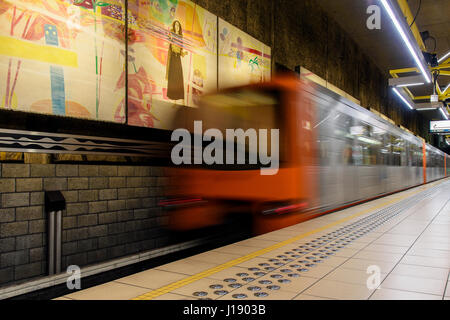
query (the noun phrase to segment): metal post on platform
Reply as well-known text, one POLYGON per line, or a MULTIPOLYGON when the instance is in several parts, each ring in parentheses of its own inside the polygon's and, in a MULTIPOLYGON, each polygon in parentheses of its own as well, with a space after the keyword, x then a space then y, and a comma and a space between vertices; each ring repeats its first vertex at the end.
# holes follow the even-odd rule
POLYGON ((64 197, 60 191, 50 191, 45 193, 45 207, 48 214, 48 265, 49 275, 57 274, 61 272, 61 263, 62 231, 62 212, 66 207, 66 202, 64 197))

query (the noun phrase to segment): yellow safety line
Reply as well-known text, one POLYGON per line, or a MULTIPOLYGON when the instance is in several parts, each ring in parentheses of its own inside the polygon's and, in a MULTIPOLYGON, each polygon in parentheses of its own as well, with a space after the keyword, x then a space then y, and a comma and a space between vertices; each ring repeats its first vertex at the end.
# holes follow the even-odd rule
POLYGON ((286 240, 268 247, 254 252, 212 268, 178 281, 162 287, 132 299, 133 300, 150 300, 192 283, 206 277, 242 263, 269 252, 290 244, 311 235, 325 230, 365 214, 400 201, 406 198, 411 197, 423 191, 422 189, 418 191, 401 197, 398 197, 392 200, 350 216, 300 235, 286 240))

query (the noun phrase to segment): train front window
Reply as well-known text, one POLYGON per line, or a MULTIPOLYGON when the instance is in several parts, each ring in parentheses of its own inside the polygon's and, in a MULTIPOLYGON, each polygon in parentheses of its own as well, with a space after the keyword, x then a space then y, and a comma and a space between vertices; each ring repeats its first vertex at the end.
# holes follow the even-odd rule
MULTIPOLYGON (((284 152, 282 147, 284 138, 281 118, 280 97, 280 92, 273 90, 269 90, 245 88, 213 95, 209 95, 202 98, 199 111, 203 122, 203 130, 214 129, 220 130, 227 144, 227 131, 233 130, 236 132, 240 129, 246 133, 245 142, 245 146, 241 145, 243 141, 236 138, 233 140, 237 148, 245 149, 247 165, 251 156, 255 156, 251 149, 257 153, 261 150, 267 150, 267 155, 272 157, 277 156, 270 153, 278 148, 278 159, 282 162, 284 152), (275 138, 275 130, 279 130, 279 141, 277 146, 272 146, 272 134, 275 138), (257 150, 252 146, 249 145, 252 140, 257 142, 257 150), (265 136, 260 134, 264 131, 268 134, 265 136), (254 134, 251 133, 256 133, 256 140, 254 134)), ((235 169, 246 169, 242 165, 235 169)))

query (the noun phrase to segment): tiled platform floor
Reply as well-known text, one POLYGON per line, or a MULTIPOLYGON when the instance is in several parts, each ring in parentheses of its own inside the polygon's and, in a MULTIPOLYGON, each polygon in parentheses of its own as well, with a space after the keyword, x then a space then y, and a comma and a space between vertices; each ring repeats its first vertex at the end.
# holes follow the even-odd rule
POLYGON ((88 289, 73 293, 57 299, 91 300, 114 299, 124 300, 131 299, 175 300, 208 299, 298 300, 325 299, 368 299, 435 300, 450 299, 449 273, 450 269, 450 180, 446 179, 344 210, 280 230, 200 254, 88 289), (429 195, 407 206, 395 215, 387 211, 382 215, 375 216, 376 212, 427 191, 429 195), (368 273, 368 268, 379 270, 378 274, 368 273))

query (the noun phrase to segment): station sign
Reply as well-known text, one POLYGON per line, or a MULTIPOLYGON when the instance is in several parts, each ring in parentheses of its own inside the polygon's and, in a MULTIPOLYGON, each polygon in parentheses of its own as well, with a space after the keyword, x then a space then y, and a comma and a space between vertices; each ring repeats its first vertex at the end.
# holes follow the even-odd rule
POLYGON ((450 120, 445 120, 447 121, 431 121, 430 124, 430 132, 433 133, 450 133, 450 120))

